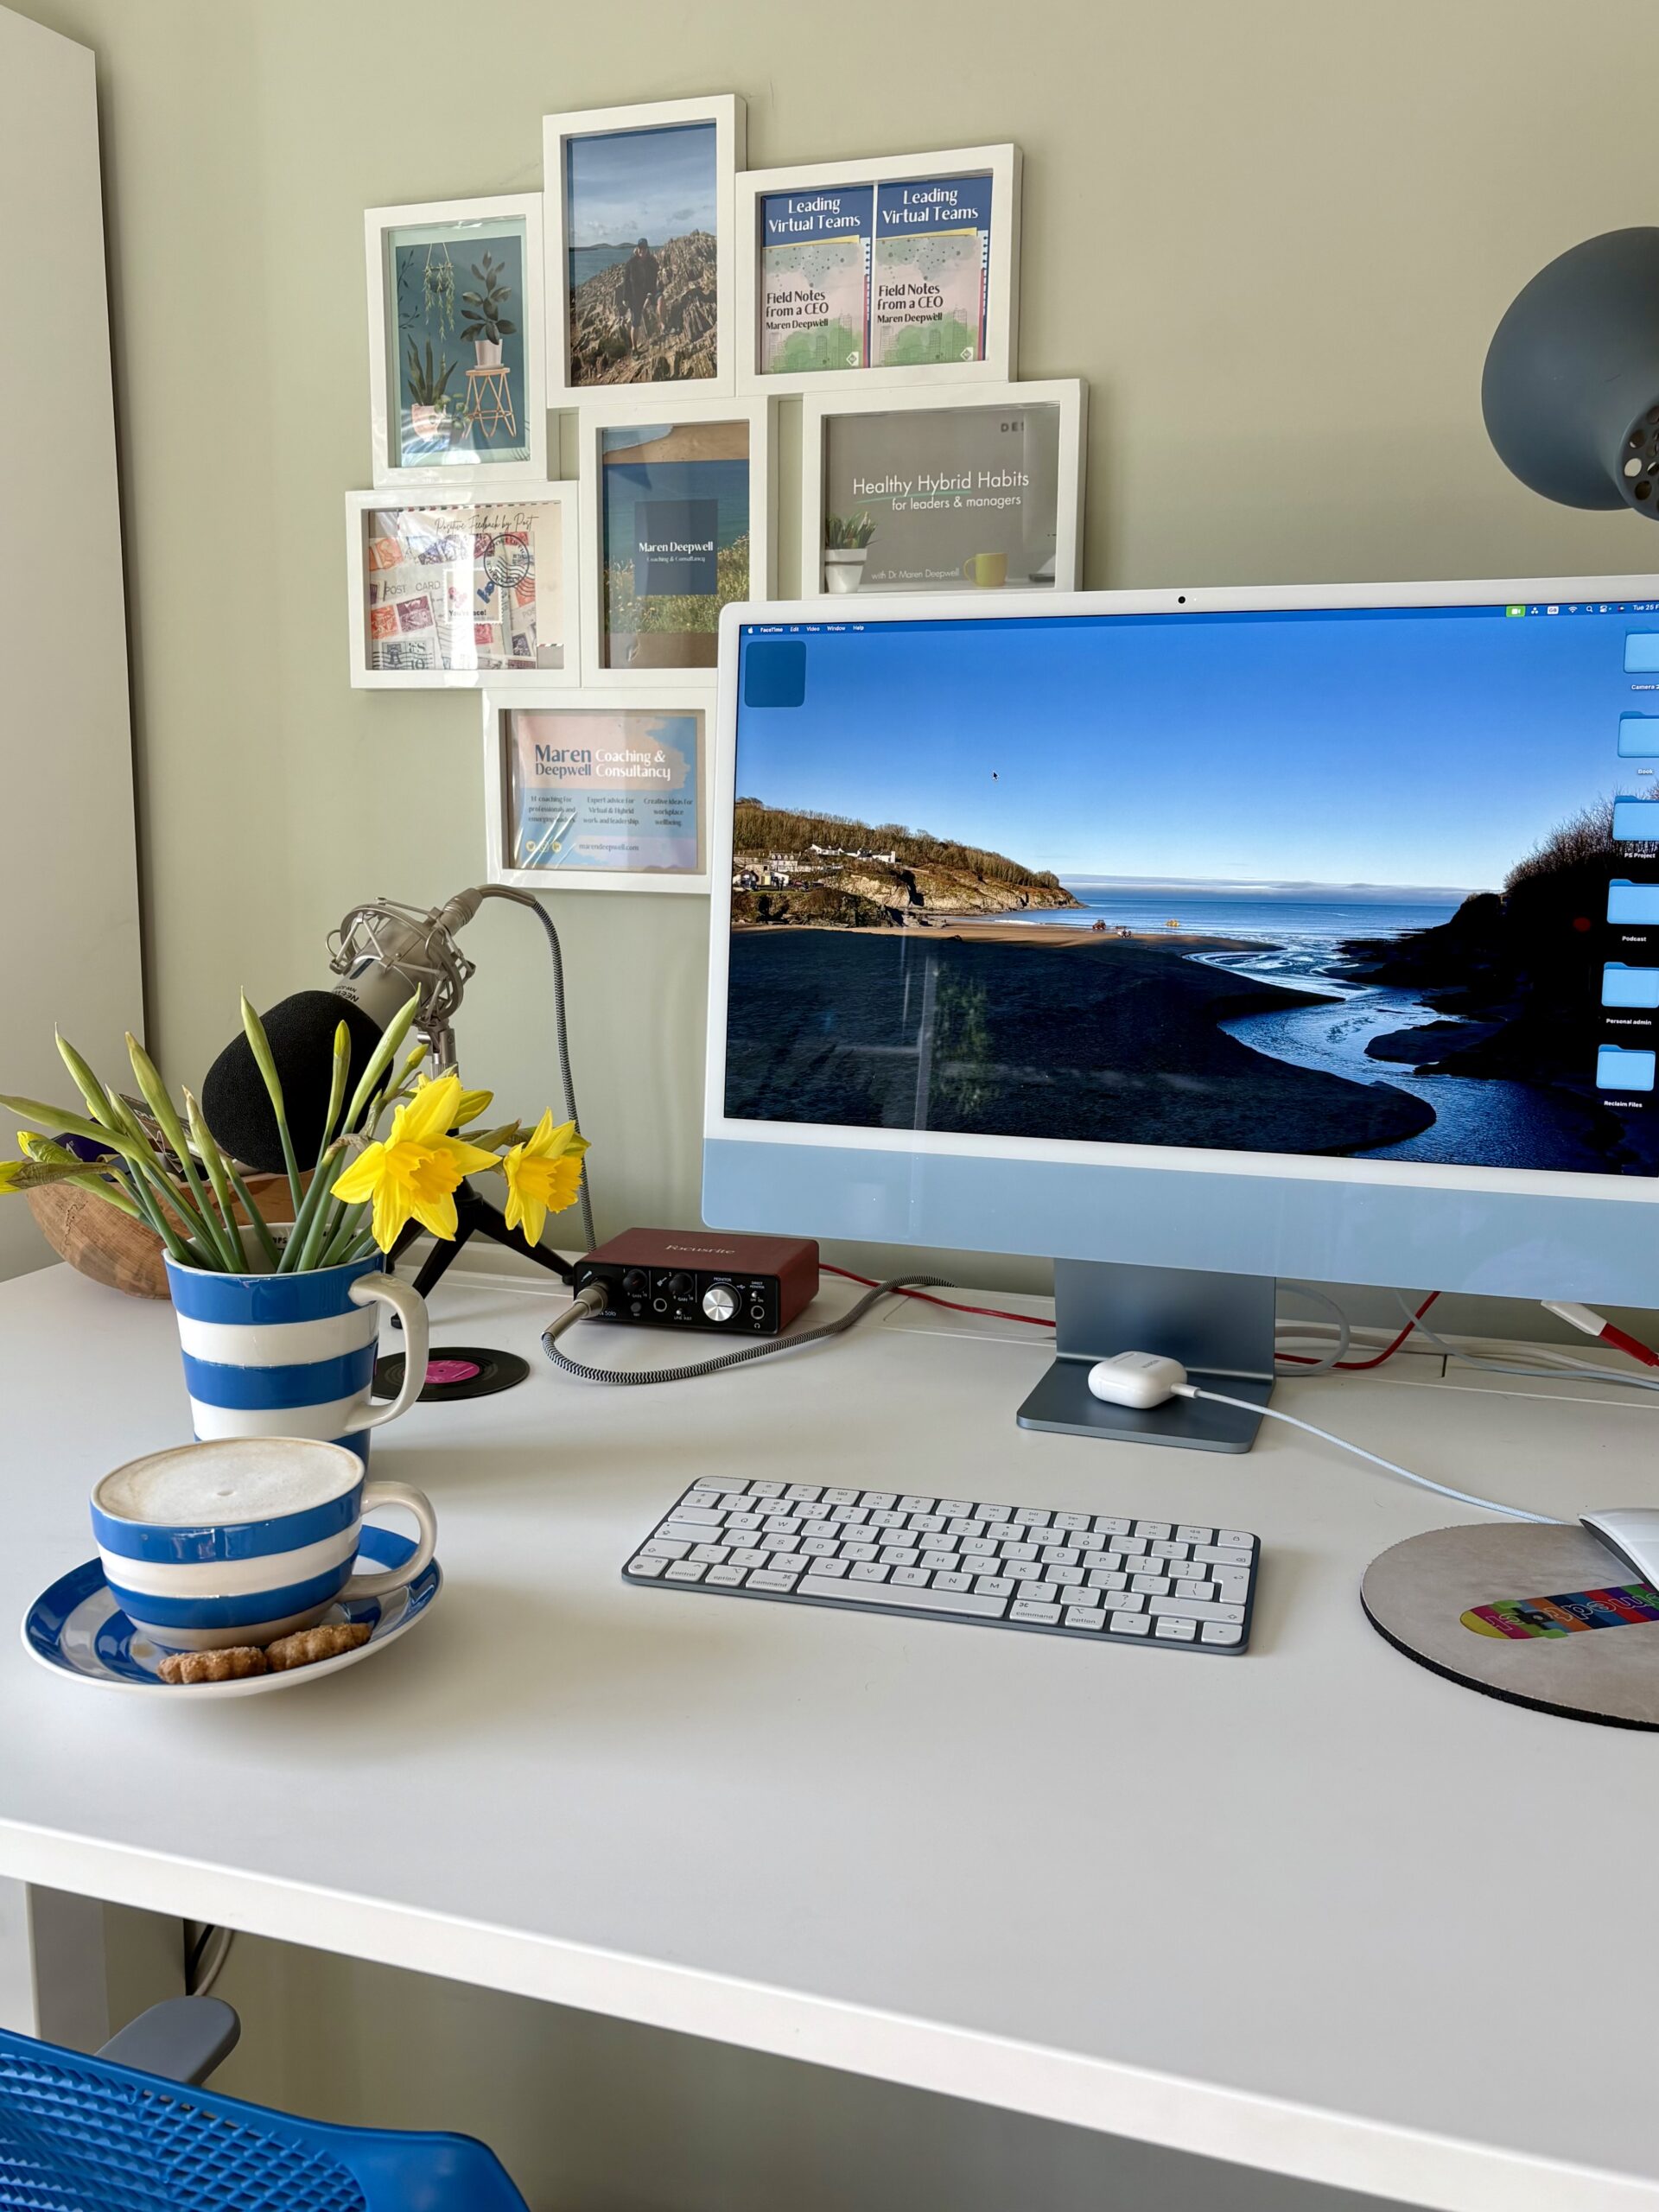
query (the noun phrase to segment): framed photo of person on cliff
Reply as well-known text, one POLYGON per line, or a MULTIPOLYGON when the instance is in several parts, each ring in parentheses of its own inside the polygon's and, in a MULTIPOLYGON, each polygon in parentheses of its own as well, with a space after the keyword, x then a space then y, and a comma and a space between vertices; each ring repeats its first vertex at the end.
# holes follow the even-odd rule
POLYGON ((736 184, 738 391, 776 393, 904 384, 951 385, 1007 382, 1016 376, 1020 158, 1019 147, 1006 143, 946 151, 747 172, 736 184))
POLYGON ((367 210, 365 218, 369 328, 372 480, 376 486, 488 480, 494 485, 542 482, 547 476, 542 195, 531 193, 367 210))
POLYGON ((543 119, 547 339, 550 388, 555 405, 614 388, 662 384, 697 394, 730 393, 735 389, 734 205, 735 174, 744 161, 745 108, 741 98, 728 94, 549 116, 543 119))
POLYGON ((590 684, 652 685, 671 671, 677 679, 714 686, 720 610, 727 603, 770 595, 773 573, 773 487, 771 461, 776 404, 768 399, 683 399, 675 395, 623 392, 584 405, 580 422, 580 578, 584 680, 590 684))

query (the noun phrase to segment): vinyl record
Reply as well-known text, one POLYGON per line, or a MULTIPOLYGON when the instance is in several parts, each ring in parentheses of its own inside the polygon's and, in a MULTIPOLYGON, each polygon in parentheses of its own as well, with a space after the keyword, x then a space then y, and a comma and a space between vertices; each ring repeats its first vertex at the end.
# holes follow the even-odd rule
MULTIPOLYGON (((421 1403, 482 1397, 507 1389, 524 1381, 530 1372, 527 1361, 506 1351, 475 1347, 433 1346, 429 1351, 427 1380, 420 1398, 421 1403)), ((378 1359, 374 1371, 374 1395, 384 1400, 394 1397, 402 1386, 405 1362, 400 1354, 378 1359)))

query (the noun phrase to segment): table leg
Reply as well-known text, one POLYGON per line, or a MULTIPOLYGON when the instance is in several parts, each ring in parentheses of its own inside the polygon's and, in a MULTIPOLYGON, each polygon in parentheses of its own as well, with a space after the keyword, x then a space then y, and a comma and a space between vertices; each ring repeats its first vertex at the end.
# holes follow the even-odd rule
POLYGON ((177 1920, 12 1879, 0 1879, 0 2025, 75 2050, 92 2051, 149 2004, 183 1993, 183 1932, 177 1920))

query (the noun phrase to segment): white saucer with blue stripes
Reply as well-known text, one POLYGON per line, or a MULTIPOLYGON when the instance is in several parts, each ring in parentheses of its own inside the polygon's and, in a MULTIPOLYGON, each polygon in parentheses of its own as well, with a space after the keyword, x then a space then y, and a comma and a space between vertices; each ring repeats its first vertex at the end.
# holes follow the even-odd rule
MULTIPOLYGON (((357 1599, 334 1605, 324 1617, 326 1623, 368 1623, 372 1630, 368 1641, 349 1652, 304 1667, 219 1683, 176 1686, 162 1681, 158 1670, 165 1652, 137 1630, 117 1606, 106 1586, 102 1563, 95 1558, 63 1576, 33 1602, 22 1624, 23 1641, 31 1656, 51 1670, 109 1689, 156 1693, 194 1701, 273 1692, 318 1679, 365 1660, 410 1630, 429 1610, 442 1586, 442 1573, 435 1559, 405 1588, 380 1599, 357 1599)), ((359 1558, 367 1568, 398 1567, 414 1553, 414 1543, 395 1532, 365 1524, 360 1530, 359 1558)))

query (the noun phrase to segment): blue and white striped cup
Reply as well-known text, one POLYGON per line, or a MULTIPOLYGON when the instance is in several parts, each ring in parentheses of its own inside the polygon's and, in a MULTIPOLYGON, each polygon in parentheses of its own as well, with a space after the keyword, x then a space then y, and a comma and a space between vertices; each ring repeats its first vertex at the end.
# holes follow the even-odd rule
POLYGON ((429 1565, 435 1547, 435 1516, 424 1493, 402 1483, 366 1480, 361 1458, 343 1446, 307 1438, 261 1437, 199 1442, 148 1455, 105 1474, 92 1492, 92 1528, 110 1592, 136 1629, 162 1647, 190 1651, 266 1643, 316 1624, 340 1599, 381 1599, 407 1585, 429 1565), (395 1568, 353 1574, 364 1513, 395 1504, 413 1514, 421 1533, 410 1559, 395 1568))
POLYGON ((381 1257, 372 1255, 346 1264, 307 1273, 225 1274, 167 1262, 197 1440, 274 1435, 308 1437, 346 1445, 366 1465, 371 1429, 397 1417, 419 1399, 429 1359, 425 1302, 411 1287, 384 1274, 381 1257), (393 1402, 378 1406, 370 1398, 381 1306, 390 1306, 402 1319, 405 1340, 403 1387, 393 1402))

